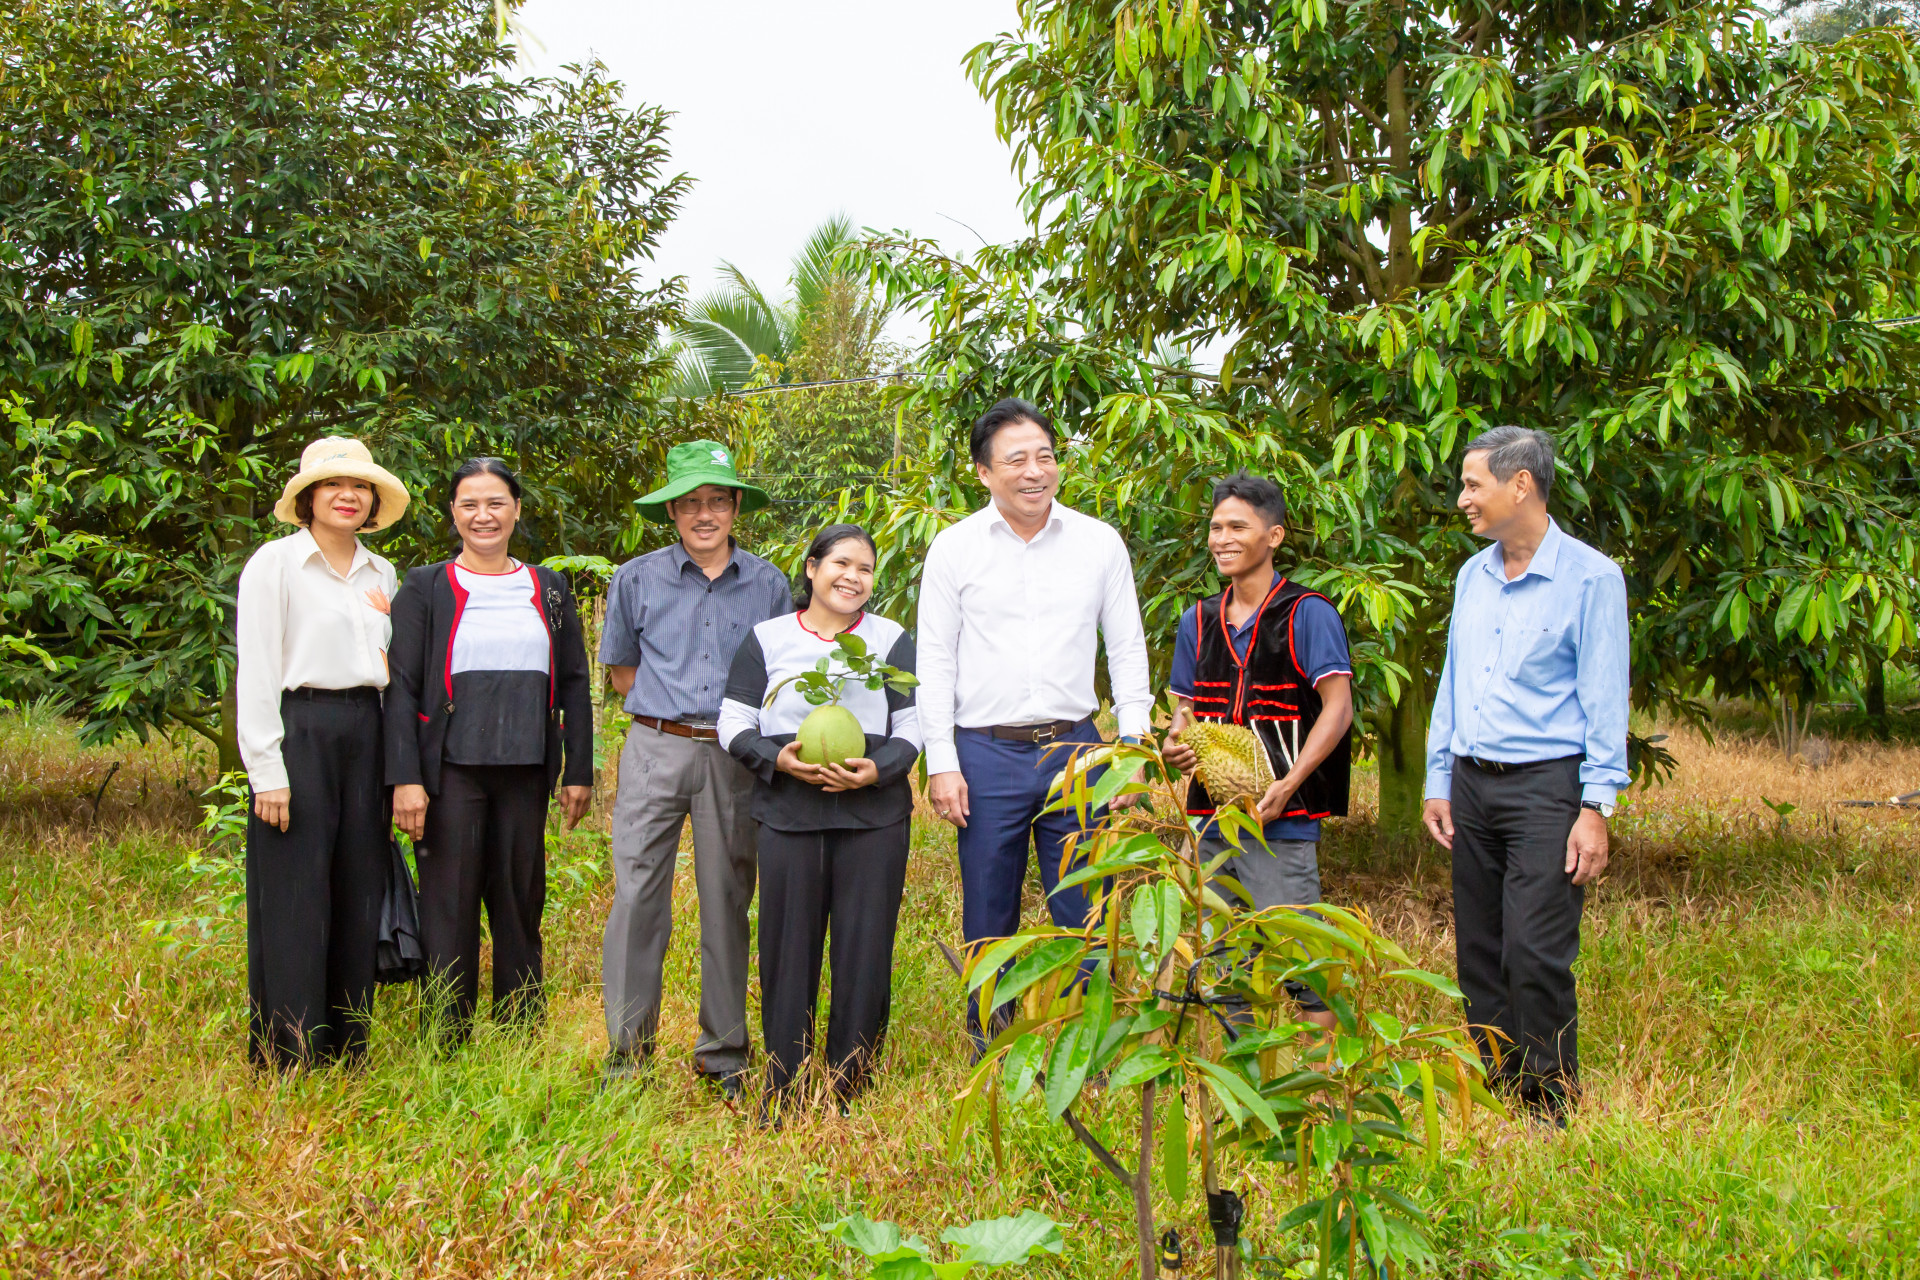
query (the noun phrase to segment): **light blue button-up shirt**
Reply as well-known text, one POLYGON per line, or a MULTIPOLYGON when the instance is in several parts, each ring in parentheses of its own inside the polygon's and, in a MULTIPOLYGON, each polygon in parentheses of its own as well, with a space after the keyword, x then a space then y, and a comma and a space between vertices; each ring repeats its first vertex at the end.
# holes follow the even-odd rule
POLYGON ((1624 577, 1618 565, 1552 523, 1525 573, 1508 581, 1499 542, 1493 543, 1465 563, 1458 574, 1444 666, 1436 692, 1429 729, 1426 798, 1450 799, 1453 756, 1468 756, 1505 763, 1533 762, 1582 755, 1583 799, 1610 804, 1628 781, 1629 642, 1624 577))

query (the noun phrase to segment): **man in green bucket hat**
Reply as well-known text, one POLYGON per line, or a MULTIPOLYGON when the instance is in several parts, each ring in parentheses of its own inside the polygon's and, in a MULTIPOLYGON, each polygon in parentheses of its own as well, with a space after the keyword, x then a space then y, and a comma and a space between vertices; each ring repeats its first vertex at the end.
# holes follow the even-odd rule
POLYGON ((667 456, 668 478, 665 484, 636 500, 635 505, 644 517, 658 523, 676 523, 668 508, 669 503, 707 485, 730 491, 738 498, 734 515, 745 514, 766 507, 771 500, 764 490, 738 479, 730 448, 712 440, 695 440, 672 447, 667 456))
POLYGON ((616 889, 603 943, 603 989, 610 1050, 608 1080, 633 1076, 654 1051, 662 991, 662 968, 670 937, 672 880, 682 828, 691 816, 701 935, 701 1033, 695 1048, 695 1068, 731 1097, 739 1096, 747 1064, 748 910, 756 883, 755 829, 750 810, 753 776, 720 746, 715 730, 733 653, 754 625, 793 609, 789 582, 774 565, 740 548, 732 535, 736 516, 769 505, 765 492, 738 479, 730 448, 712 440, 695 440, 669 450, 667 482, 635 502, 646 519, 677 526, 679 541, 621 565, 610 585, 600 653, 633 721, 621 758, 611 840, 616 889))

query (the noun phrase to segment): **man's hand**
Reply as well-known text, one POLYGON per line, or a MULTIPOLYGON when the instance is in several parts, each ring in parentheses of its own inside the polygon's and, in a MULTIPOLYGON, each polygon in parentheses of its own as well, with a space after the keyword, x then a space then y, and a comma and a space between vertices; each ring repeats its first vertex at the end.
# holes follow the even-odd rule
POLYGON ((1190 774, 1197 765, 1197 754, 1193 748, 1180 739, 1190 721, 1183 706, 1175 715, 1162 746, 1161 756, 1167 764, 1185 774, 1190 774))
POLYGON ((289 829, 291 788, 284 787, 256 793, 254 799, 254 811, 263 822, 284 832, 289 829))
POLYGON ((831 793, 854 790, 873 785, 878 781, 877 765, 869 758, 850 758, 842 764, 828 764, 822 769, 827 781, 824 790, 831 793))
POLYGON ((395 787, 393 803, 393 821, 398 828, 416 842, 424 839, 424 821, 429 802, 429 796, 424 786, 417 784, 404 784, 395 787))
POLYGON ((1454 832, 1450 800, 1434 798, 1425 801, 1423 816, 1424 825, 1434 840, 1444 848, 1451 850, 1454 832))
POLYGON ((932 775, 929 781, 929 799, 937 815, 948 821, 958 828, 966 827, 969 811, 968 788, 962 773, 956 770, 932 775))
POLYGON ((1289 778, 1280 778, 1271 784, 1257 806, 1257 816, 1263 825, 1279 819, 1298 785, 1289 778))
POLYGON ((593 790, 592 786, 563 786, 561 790, 561 805, 565 820, 565 830, 572 831, 590 812, 593 790))
POLYGON ((1571 875, 1576 886, 1583 886, 1597 879, 1604 871, 1608 862, 1608 833, 1605 821, 1600 813, 1590 809, 1582 808, 1568 838, 1564 871, 1571 875))

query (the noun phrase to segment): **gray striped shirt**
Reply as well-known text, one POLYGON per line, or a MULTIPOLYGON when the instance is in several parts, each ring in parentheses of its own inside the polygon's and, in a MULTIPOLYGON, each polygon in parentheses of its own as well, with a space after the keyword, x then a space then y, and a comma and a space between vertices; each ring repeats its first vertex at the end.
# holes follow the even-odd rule
POLYGON ((704 724, 716 723, 733 655, 754 625, 794 608, 787 578, 772 564, 735 546, 728 566, 712 581, 678 542, 622 564, 611 581, 599 657, 604 664, 636 667, 636 677, 624 704, 627 713, 704 724))

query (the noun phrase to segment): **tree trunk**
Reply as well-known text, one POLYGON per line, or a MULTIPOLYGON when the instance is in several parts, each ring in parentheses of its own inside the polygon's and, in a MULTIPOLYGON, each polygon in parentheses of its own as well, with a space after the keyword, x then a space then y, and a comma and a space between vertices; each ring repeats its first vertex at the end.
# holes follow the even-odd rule
POLYGON ((1425 639, 1409 635, 1393 656, 1406 667, 1410 677, 1402 686, 1399 702, 1390 708, 1380 726, 1377 754, 1379 765, 1379 812, 1375 843, 1383 846, 1411 839, 1424 838, 1421 820, 1424 798, 1427 732, 1432 703, 1432 691, 1425 667, 1425 639))
MULTIPOLYGON (((1395 41, 1395 64, 1388 73, 1385 86, 1389 171, 1416 189, 1421 182, 1413 160, 1412 141, 1412 123, 1406 87, 1406 64, 1398 52, 1405 42, 1400 29, 1404 11, 1397 6, 1390 19, 1395 41)), ((1394 200, 1388 204, 1388 300, 1397 300, 1413 285, 1415 274, 1412 247, 1413 229, 1411 204, 1403 200, 1394 200)))
POLYGON ((1888 716, 1884 660, 1877 655, 1870 655, 1865 660, 1867 671, 1867 685, 1865 693, 1866 710, 1875 737, 1883 742, 1890 738, 1890 724, 1888 716))
POLYGON ((237 693, 231 680, 221 697, 221 716, 218 737, 214 739, 217 751, 217 769, 220 774, 243 771, 244 767, 237 745, 237 693))
MULTIPOLYGON (((217 752, 217 782, 220 776, 244 770, 237 743, 237 670, 228 672, 221 698, 218 734, 213 738, 217 752)), ((240 475, 239 456, 256 437, 258 425, 251 413, 236 416, 230 427, 232 441, 229 449, 217 458, 211 451, 202 457, 201 464, 210 484, 215 475, 240 475)), ((242 562, 250 552, 235 524, 225 518, 229 513, 220 487, 213 483, 212 512, 223 530, 223 551, 236 563, 242 562)), ((253 504, 250 497, 247 503, 248 514, 253 515, 253 504)))
POLYGON ((1154 1112, 1156 1097, 1156 1084, 1150 1080, 1141 1088, 1141 1112, 1139 1150, 1133 1189, 1135 1208, 1140 1280, 1156 1280, 1158 1273, 1157 1241, 1155 1237, 1151 1190, 1154 1149, 1154 1112))

